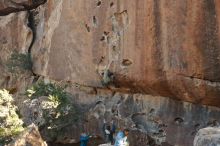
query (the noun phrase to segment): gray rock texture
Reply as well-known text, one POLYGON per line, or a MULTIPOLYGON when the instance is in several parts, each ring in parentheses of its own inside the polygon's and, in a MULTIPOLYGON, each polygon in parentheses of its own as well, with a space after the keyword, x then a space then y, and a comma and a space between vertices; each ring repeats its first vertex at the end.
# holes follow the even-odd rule
POLYGON ((219 146, 220 144, 220 128, 218 127, 206 127, 208 128, 200 129, 198 132, 195 137, 194 142, 194 146, 219 146))

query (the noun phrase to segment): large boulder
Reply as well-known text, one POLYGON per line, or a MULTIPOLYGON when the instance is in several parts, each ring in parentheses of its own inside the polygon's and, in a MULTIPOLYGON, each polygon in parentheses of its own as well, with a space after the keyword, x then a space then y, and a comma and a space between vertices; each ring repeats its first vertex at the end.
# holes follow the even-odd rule
POLYGON ((195 137, 194 142, 194 146, 219 146, 220 144, 220 128, 218 127, 206 127, 208 128, 200 129, 198 132, 195 137))

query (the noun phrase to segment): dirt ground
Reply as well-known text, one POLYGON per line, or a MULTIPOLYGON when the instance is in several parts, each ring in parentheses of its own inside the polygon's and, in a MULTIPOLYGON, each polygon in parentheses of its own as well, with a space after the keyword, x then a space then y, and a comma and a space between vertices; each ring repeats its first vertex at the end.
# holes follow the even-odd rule
MULTIPOLYGON (((102 144, 105 142, 100 138, 91 138, 88 143, 88 146, 99 146, 97 145, 102 144)), ((48 146, 80 146, 80 143, 71 144, 67 144, 57 143, 48 142, 48 146)))

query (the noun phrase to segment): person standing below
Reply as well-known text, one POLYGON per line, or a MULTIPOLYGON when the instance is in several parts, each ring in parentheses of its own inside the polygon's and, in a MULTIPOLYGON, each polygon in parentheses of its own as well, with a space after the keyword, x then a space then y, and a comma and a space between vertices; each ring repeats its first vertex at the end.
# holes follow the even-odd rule
POLYGON ((106 138, 106 142, 109 143, 111 142, 111 136, 113 138, 110 125, 107 125, 105 130, 106 138))
POLYGON ((109 136, 112 146, 114 143, 114 138, 116 130, 116 126, 114 120, 111 121, 111 125, 110 138, 109 136))
POLYGON ((85 133, 87 132, 83 132, 80 137, 80 146, 87 146, 88 141, 90 137, 85 133))
POLYGON ((103 129, 104 139, 106 143, 108 140, 108 133, 110 133, 107 129, 107 124, 105 119, 103 120, 103 124, 102 131, 103 129))
POLYGON ((128 128, 127 130, 126 128, 123 133, 124 133, 124 137, 119 141, 119 146, 129 146, 128 138, 129 132, 128 128))
POLYGON ((121 146, 119 145, 121 140, 125 137, 124 132, 120 130, 117 134, 115 139, 115 143, 114 146, 121 146))

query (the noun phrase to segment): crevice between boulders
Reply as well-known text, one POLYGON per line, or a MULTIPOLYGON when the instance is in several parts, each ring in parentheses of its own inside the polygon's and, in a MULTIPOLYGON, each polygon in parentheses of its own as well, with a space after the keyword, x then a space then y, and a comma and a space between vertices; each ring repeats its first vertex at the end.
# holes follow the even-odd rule
POLYGON ((34 24, 34 16, 32 11, 28 11, 28 22, 27 26, 31 29, 33 36, 32 41, 28 49, 28 53, 31 53, 31 49, 35 41, 36 37, 36 30, 34 24))
MULTIPOLYGON (((28 22, 27 26, 29 27, 32 32, 32 36, 33 35, 31 43, 28 49, 28 54, 32 55, 31 54, 31 50, 36 39, 36 31, 35 20, 34 16, 35 17, 34 13, 36 12, 33 10, 29 10, 27 11, 28 13, 28 22)), ((35 73, 34 72, 32 68, 31 71, 34 77, 34 82, 38 80, 40 77, 40 75, 38 75, 35 73)), ((33 60, 31 59, 32 60, 32 64, 33 64, 33 60)))

